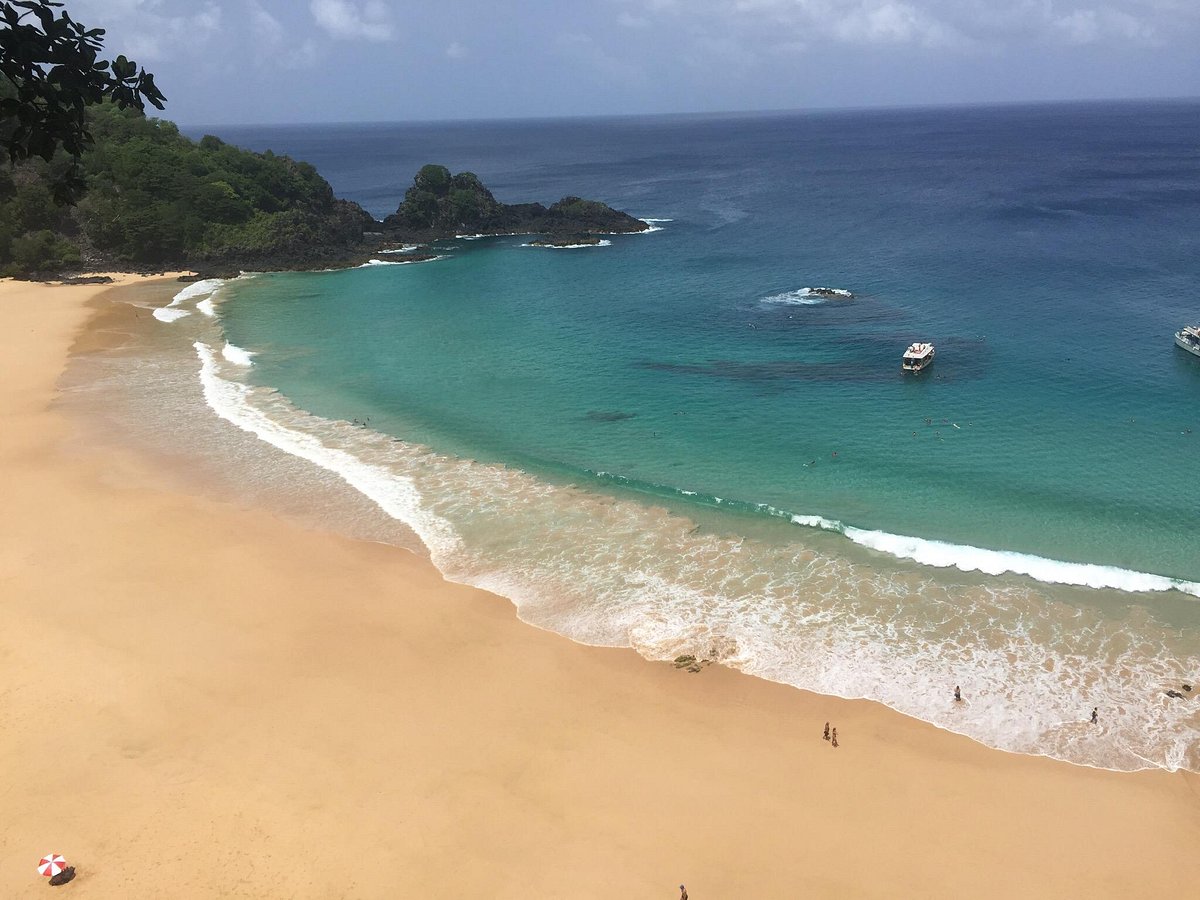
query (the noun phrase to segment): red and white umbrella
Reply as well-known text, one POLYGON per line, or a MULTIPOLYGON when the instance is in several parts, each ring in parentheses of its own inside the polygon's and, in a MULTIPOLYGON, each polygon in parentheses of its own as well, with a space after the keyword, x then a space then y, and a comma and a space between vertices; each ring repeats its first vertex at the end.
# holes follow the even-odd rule
POLYGON ((38 866, 38 873, 44 876, 51 877, 59 874, 66 868, 67 863, 64 857, 58 854, 51 853, 42 858, 38 866))

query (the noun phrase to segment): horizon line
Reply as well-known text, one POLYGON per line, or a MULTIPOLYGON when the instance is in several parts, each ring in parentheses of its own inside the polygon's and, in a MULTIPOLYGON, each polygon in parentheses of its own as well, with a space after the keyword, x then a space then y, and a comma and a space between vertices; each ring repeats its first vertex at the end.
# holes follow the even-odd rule
POLYGON ((269 122, 175 122, 182 128, 194 129, 213 128, 345 126, 426 125, 616 120, 620 119, 707 118, 725 118, 794 115, 814 115, 865 112, 885 112, 1033 107, 1145 104, 1177 104, 1200 103, 1200 95, 1165 97, 1108 97, 1038 100, 1000 100, 878 105, 776 108, 733 110, 579 114, 554 115, 428 118, 269 122))

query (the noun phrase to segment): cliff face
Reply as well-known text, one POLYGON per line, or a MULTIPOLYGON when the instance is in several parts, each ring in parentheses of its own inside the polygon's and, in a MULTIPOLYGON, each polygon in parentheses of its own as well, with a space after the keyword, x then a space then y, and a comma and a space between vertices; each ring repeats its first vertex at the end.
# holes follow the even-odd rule
POLYGON ((647 230, 648 224, 599 202, 572 197, 564 198, 548 208, 539 203, 501 204, 473 173, 466 172, 452 175, 446 167, 430 164, 419 171, 396 212, 383 221, 384 232, 396 240, 420 241, 451 237, 460 234, 544 234, 631 233, 647 230))

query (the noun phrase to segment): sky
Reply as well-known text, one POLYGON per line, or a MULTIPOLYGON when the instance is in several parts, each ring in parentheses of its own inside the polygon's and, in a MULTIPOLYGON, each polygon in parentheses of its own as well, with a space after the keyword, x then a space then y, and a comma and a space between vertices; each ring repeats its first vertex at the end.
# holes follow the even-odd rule
POLYGON ((628 0, 104 0, 65 0, 71 16, 89 26, 106 28, 108 57, 123 53, 151 70, 169 102, 164 116, 186 125, 433 120, 902 106, 1089 99, 1200 97, 1200 0, 628 0))

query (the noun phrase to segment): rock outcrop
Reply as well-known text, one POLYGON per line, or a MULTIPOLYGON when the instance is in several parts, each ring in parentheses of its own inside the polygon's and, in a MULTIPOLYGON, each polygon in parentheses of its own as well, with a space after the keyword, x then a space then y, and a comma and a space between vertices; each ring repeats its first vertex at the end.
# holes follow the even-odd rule
POLYGON ((384 219, 382 227, 389 239, 416 242, 473 234, 545 234, 551 237, 640 232, 650 227, 646 223, 597 201, 566 197, 547 208, 540 203, 500 204, 474 173, 466 172, 452 175, 445 166, 429 164, 419 171, 396 212, 384 219))

